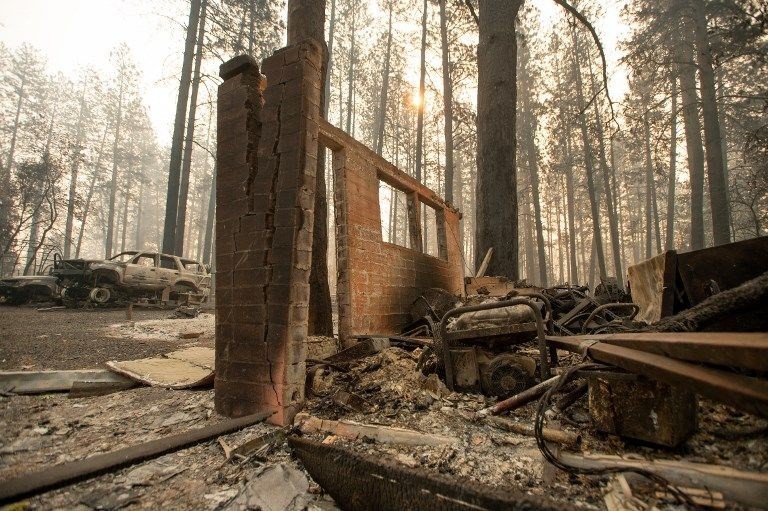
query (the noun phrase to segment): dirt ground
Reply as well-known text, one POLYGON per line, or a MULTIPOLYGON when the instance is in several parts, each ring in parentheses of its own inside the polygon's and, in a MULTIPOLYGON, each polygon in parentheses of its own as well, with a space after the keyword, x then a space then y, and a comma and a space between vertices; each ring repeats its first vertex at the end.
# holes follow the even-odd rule
MULTIPOLYGON (((185 345, 189 341, 166 335, 143 335, 139 332, 132 336, 120 335, 110 325, 123 324, 122 331, 131 328, 126 324, 126 311, 122 309, 61 309, 46 311, 37 311, 35 307, 27 306, 18 307, 0 306, 0 369, 7 370, 81 369, 102 367, 108 360, 126 360, 163 354, 185 345)), ((170 328, 180 330, 186 319, 170 319, 174 311, 134 308, 133 321, 141 325, 148 320, 161 320, 162 324, 175 325, 170 328)), ((195 339, 196 345, 213 346, 213 332, 204 338, 195 339)))
MULTIPOLYGON (((449 392, 435 376, 425 377, 415 368, 421 352, 391 348, 354 364, 346 373, 330 370, 317 373, 304 411, 329 420, 345 419, 398 427, 456 438, 454 444, 439 447, 403 446, 367 441, 349 441, 319 433, 310 437, 408 466, 556 499, 587 509, 604 509, 605 480, 562 473, 545 464, 533 438, 503 431, 472 418, 472 414, 495 401, 484 396, 449 392), (364 402, 364 411, 353 411, 333 398, 338 390, 356 393, 364 402)), ((158 388, 141 387, 104 396, 70 399, 65 393, 34 396, 0 396, 0 480, 224 420, 214 412, 212 389, 174 391, 158 388)), ((283 441, 243 460, 226 462, 221 441, 232 447, 277 428, 262 423, 201 444, 26 500, 26 509, 216 509, 237 510, 257 507, 252 498, 261 476, 276 466, 306 475, 283 441)), ((34 365, 34 369, 99 367, 104 361, 156 355, 191 345, 212 345, 212 317, 169 319, 171 311, 134 311, 134 323, 125 322, 125 311, 42 311, 6 307, 0 310, 3 368, 21 370, 23 365, 34 365), (179 338, 182 332, 201 333, 194 339, 179 338)), ((678 449, 663 449, 598 433, 590 427, 585 399, 570 409, 561 428, 582 434, 583 440, 577 451, 714 463, 763 473, 768 467, 766 422, 707 401, 699 404, 699 431, 678 449)), ((311 478, 299 509, 324 510, 336 509, 335 504, 311 478)), ((674 509, 670 502, 656 502, 653 488, 633 488, 638 496, 661 509, 674 509)), ((515 412, 511 418, 528 422, 534 414, 534 403, 515 412)), ((265 493, 273 499, 276 488, 265 493)))

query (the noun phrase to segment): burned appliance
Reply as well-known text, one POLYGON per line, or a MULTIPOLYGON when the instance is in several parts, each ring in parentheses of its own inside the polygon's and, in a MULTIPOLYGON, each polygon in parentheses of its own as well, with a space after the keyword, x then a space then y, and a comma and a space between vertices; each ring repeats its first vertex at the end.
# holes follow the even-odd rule
POLYGON ((452 390, 482 392, 488 395, 503 397, 517 393, 533 385, 537 374, 542 380, 550 377, 550 366, 557 363, 556 350, 550 350, 548 359, 545 336, 552 314, 549 301, 543 294, 533 293, 523 297, 452 309, 444 315, 435 333, 435 350, 445 369, 446 385, 452 390))

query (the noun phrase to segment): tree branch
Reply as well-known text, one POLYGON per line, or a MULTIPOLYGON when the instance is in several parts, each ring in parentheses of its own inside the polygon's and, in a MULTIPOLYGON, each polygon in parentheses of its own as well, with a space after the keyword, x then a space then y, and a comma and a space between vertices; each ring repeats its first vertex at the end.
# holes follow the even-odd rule
MULTIPOLYGON (((564 8, 568 12, 573 15, 576 19, 588 29, 598 48, 602 64, 602 71, 603 85, 610 108, 611 112, 611 120, 618 126, 618 122, 616 121, 613 103, 610 97, 608 86, 607 67, 607 62, 603 48, 598 36, 593 26, 586 18, 583 14, 564 0, 552 0, 557 4, 564 8)), ((595 98, 593 97, 587 106, 587 109, 595 98)))
POLYGON ((464 0, 465 5, 467 6, 476 24, 479 25, 479 18, 476 12, 472 3, 472 0, 464 0))

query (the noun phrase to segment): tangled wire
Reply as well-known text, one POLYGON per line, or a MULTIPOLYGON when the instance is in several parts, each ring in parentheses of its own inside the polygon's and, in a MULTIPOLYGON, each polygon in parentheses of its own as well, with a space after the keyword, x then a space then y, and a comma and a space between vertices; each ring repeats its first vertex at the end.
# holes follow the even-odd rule
POLYGON ((593 371, 610 369, 610 366, 588 362, 569 367, 561 376, 556 383, 545 392, 538 402, 534 426, 534 432, 537 445, 545 459, 556 468, 572 474, 591 475, 604 475, 625 472, 633 472, 646 478, 665 489, 679 501, 690 508, 700 508, 690 498, 687 494, 671 484, 667 479, 652 471, 632 466, 623 466, 592 468, 579 467, 566 464, 553 453, 544 439, 543 433, 545 414, 550 407, 551 397, 572 380, 579 371, 593 371))

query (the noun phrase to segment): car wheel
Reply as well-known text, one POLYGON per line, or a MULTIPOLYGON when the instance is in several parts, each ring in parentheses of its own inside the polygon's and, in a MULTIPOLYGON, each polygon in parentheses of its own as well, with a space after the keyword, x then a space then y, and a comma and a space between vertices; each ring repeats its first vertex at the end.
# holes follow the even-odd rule
POLYGON ((101 304, 105 304, 110 300, 111 296, 111 292, 108 288, 102 287, 96 287, 91 290, 89 294, 90 300, 96 303, 101 304))

